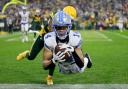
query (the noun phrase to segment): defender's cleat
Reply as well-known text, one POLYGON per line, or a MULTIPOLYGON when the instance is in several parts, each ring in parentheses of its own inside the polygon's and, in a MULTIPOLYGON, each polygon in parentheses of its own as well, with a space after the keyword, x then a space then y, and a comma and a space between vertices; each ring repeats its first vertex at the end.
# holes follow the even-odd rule
POLYGON ((47 85, 53 85, 53 82, 52 77, 48 76, 46 80, 47 80, 47 85))
POLYGON ((86 53, 85 56, 88 60, 88 62, 87 67, 90 68, 92 67, 92 63, 89 55, 86 53))
POLYGON ((27 51, 29 50, 25 51, 19 54, 16 59, 17 61, 22 60, 25 58, 29 55, 29 51, 27 51))

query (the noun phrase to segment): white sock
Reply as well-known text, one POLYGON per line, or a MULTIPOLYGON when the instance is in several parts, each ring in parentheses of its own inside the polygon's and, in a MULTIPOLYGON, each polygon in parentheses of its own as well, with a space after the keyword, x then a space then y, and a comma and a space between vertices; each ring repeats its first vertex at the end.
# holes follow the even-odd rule
POLYGON ((84 66, 87 66, 88 62, 88 58, 85 57, 84 60, 84 66))
POLYGON ((86 69, 88 62, 88 58, 85 57, 84 60, 84 64, 83 69, 82 67, 80 72, 82 72, 80 73, 84 72, 85 68, 86 69))
POLYGON ((29 37, 25 36, 25 39, 28 43, 28 38, 29 37))

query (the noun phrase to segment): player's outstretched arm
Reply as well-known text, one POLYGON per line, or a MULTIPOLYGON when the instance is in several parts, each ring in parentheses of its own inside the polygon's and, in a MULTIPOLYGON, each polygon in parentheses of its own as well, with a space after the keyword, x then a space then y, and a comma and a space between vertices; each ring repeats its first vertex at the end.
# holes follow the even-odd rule
POLYGON ((38 37, 35 42, 34 42, 32 47, 30 51, 28 50, 25 51, 20 53, 19 55, 18 53, 18 57, 17 55, 16 60, 19 60, 17 61, 22 60, 25 58, 27 58, 29 60, 34 60, 37 55, 44 46, 44 42, 42 38, 42 36, 38 36, 38 37))

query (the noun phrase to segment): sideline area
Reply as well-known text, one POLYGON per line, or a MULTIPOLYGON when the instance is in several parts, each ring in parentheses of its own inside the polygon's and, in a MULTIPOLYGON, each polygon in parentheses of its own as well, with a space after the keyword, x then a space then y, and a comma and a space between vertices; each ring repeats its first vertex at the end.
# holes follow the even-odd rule
POLYGON ((52 86, 48 86, 44 84, 0 84, 0 89, 128 89, 128 84, 56 84, 52 86))

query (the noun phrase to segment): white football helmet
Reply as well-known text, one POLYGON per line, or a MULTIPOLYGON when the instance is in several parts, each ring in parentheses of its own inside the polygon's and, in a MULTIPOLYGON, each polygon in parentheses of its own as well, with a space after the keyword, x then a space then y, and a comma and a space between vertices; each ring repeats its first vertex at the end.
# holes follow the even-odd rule
POLYGON ((54 16, 52 20, 52 24, 53 30, 54 30, 56 34, 59 39, 64 40, 68 35, 72 27, 72 24, 71 19, 72 21, 71 17, 62 11, 58 11, 54 16))
POLYGON ((27 12, 27 7, 26 6, 22 6, 22 10, 24 14, 25 13, 27 12))
POLYGON ((22 6, 23 11, 24 10, 27 10, 27 7, 26 6, 22 6))

